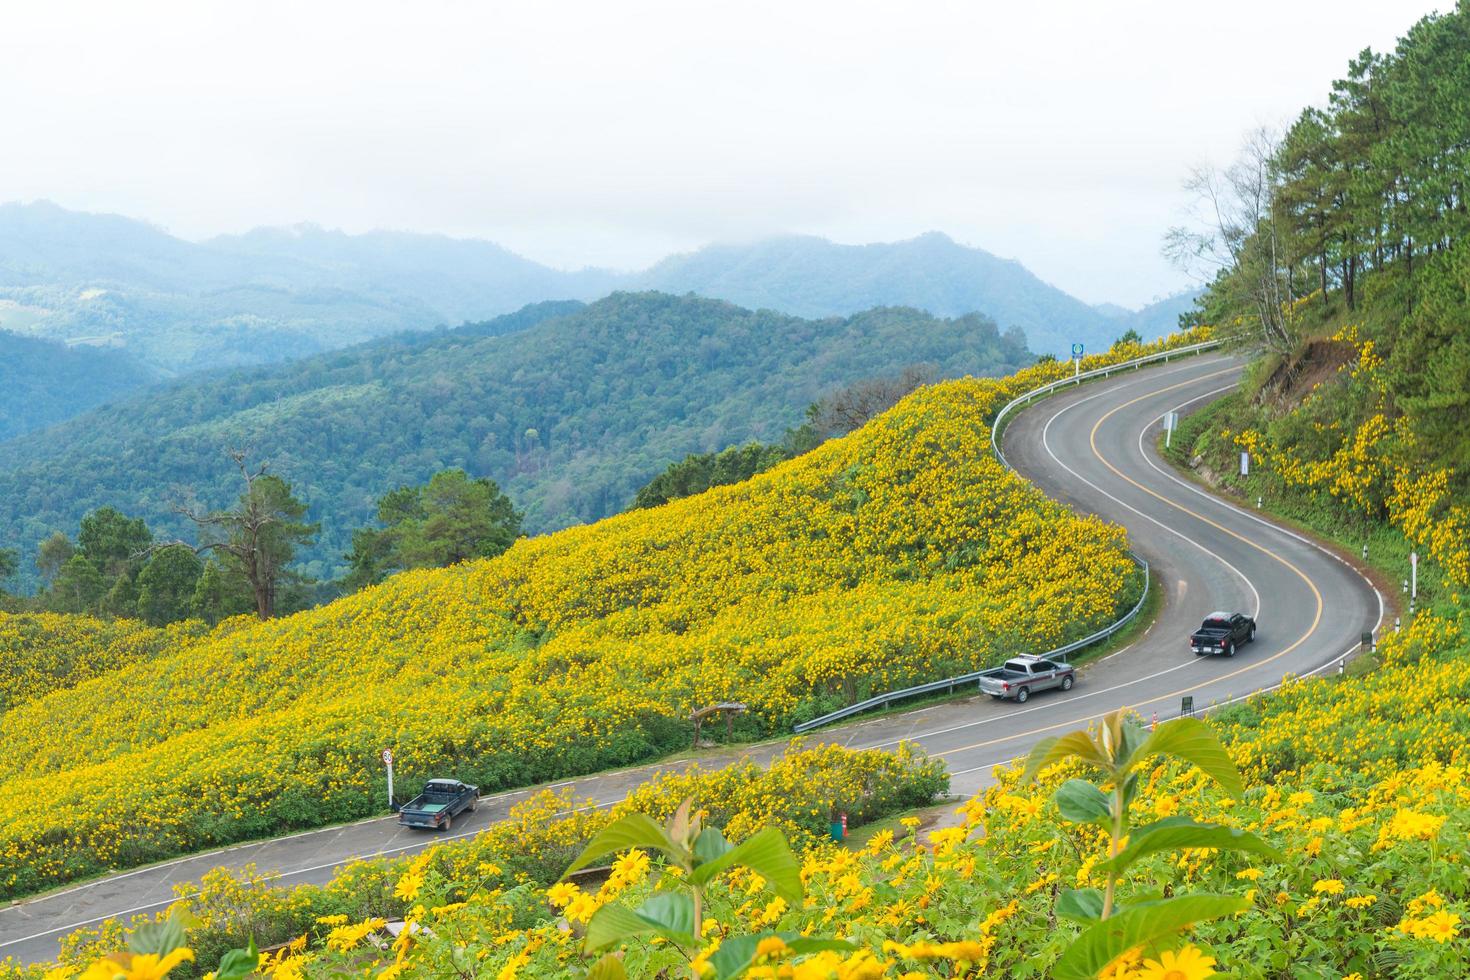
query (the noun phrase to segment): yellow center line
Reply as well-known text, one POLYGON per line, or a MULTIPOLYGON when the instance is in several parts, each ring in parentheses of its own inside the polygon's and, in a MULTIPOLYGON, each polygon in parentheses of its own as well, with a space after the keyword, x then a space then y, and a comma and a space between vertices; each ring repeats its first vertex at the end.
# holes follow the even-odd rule
MULTIPOLYGON (((1125 475, 1103 456, 1096 444, 1097 432, 1106 421, 1119 412, 1139 402, 1236 370, 1228 368, 1149 392, 1117 406, 1100 417, 1090 432, 1089 441, 1093 454, 1115 475, 1165 504, 1199 520, 1261 552, 1289 569, 1304 581, 1315 598, 1316 608, 1312 623, 1307 631, 1286 648, 1260 662, 1246 665, 1230 673, 1208 679, 1192 686, 1156 696, 1139 703, 1145 705, 1178 697, 1256 669, 1288 655, 1306 642, 1319 627, 1323 610, 1323 600, 1320 591, 1310 577, 1284 557, 1256 542, 1146 487, 1125 475)), ((1020 739, 1028 738, 1093 719, 1097 715, 1091 713, 1080 718, 1056 723, 1024 732, 998 737, 938 753, 932 757, 943 757, 1020 739)))

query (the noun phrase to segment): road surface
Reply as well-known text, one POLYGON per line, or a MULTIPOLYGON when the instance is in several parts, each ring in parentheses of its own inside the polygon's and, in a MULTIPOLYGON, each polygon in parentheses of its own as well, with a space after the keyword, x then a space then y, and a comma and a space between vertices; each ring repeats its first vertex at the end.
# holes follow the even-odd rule
MULTIPOLYGON (((1201 708, 1273 687, 1286 675, 1328 670, 1382 621, 1383 605, 1374 588, 1348 564, 1296 533, 1277 527, 1246 510, 1213 497, 1176 475, 1152 450, 1161 416, 1173 409, 1185 414, 1232 389, 1241 365, 1227 356, 1206 355, 1130 372, 1053 396, 1020 413, 1005 431, 1005 453, 1016 469, 1051 495, 1127 528, 1135 551, 1148 560, 1165 599, 1155 624, 1130 646, 1085 666, 1072 692, 1049 692, 1021 705, 979 697, 824 730, 819 738, 857 748, 889 748, 909 739, 949 763, 955 791, 969 795, 987 783, 993 766, 1025 753, 1038 738, 1078 727, 1118 706, 1131 706, 1147 717, 1174 718, 1185 695, 1201 708), (1207 613, 1215 609, 1246 611, 1259 621, 1257 640, 1232 657, 1195 658, 1186 639, 1207 613)), ((399 829, 389 817, 198 855, 80 885, 0 909, 0 956, 35 963, 55 958, 60 937, 84 924, 161 909, 173 899, 173 887, 218 866, 240 867, 249 862, 278 874, 282 883, 324 882, 341 865, 356 858, 412 852, 447 837, 399 829)), ((564 782, 593 805, 608 805, 674 762, 564 782)), ((488 797, 476 813, 456 822, 454 838, 470 836, 506 814, 529 790, 488 797)), ((746 755, 765 761, 784 747, 775 743, 701 760, 709 766, 746 755)))

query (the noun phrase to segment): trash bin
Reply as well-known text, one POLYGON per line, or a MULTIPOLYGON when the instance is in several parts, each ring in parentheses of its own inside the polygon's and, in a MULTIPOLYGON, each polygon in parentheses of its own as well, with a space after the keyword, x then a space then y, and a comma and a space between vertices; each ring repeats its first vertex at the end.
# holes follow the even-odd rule
POLYGON ((847 833, 847 815, 844 811, 834 815, 830 823, 830 835, 832 840, 836 842, 840 842, 846 839, 847 833))

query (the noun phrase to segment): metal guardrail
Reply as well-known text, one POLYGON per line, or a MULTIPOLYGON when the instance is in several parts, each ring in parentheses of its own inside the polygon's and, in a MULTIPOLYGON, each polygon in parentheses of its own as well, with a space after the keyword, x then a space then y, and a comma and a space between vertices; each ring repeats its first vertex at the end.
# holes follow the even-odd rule
MULTIPOLYGON (((1013 469, 1001 452, 999 435, 1005 417, 1018 407, 1065 387, 1127 369, 1202 352, 1220 346, 1222 340, 1212 340, 1168 350, 1095 369, 1037 387, 1011 400, 998 411, 991 424, 991 445, 996 458, 1008 469, 1013 469)), ((903 699, 946 690, 952 693, 957 686, 977 682, 986 669, 878 695, 793 726, 793 732, 800 734, 903 699)), ((1064 659, 1072 652, 1113 636, 1139 613, 1147 599, 1149 590, 1149 566, 1145 560, 1130 552, 1129 557, 1142 568, 1144 585, 1141 596, 1132 608, 1115 622, 1091 635, 1038 655, 1045 659, 1064 659)))
MULTIPOLYGON (((957 686, 975 682, 992 667, 981 670, 912 687, 884 693, 811 720, 795 725, 792 731, 801 734, 874 708, 882 707, 902 699, 947 690, 952 693, 957 686)), ((1144 586, 1140 598, 1131 610, 1112 624, 1090 635, 1039 655, 1045 659, 1064 659, 1072 652, 1112 636, 1130 622, 1143 607, 1149 593, 1149 567, 1146 561, 1130 553, 1130 557, 1142 568, 1144 586)))

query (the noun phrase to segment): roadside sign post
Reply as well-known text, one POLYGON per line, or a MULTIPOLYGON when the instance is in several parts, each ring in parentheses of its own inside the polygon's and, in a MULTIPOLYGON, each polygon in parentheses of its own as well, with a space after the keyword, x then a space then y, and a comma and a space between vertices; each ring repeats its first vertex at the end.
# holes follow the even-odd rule
POLYGON ((1080 377, 1080 362, 1084 354, 1084 345, 1080 343, 1073 343, 1071 347, 1072 358, 1074 362, 1074 378, 1080 377))
POLYGON ((1194 708, 1193 695, 1186 695, 1181 698, 1181 717, 1193 717, 1195 713, 1194 708))
POLYGON ((1249 455, 1248 451, 1242 451, 1240 458, 1240 475, 1244 477, 1249 475, 1249 455))
POLYGON ((391 748, 385 748, 381 754, 382 759, 386 767, 387 775, 387 794, 390 811, 394 809, 393 765, 393 754, 391 748))
POLYGON ((1165 445, 1167 449, 1171 443, 1172 433, 1177 426, 1178 421, 1178 417, 1176 412, 1171 411, 1165 414, 1165 430, 1166 436, 1165 445))
POLYGON ((1410 559, 1411 561, 1411 583, 1410 592, 1411 600, 1417 598, 1417 551, 1411 551, 1410 559))

